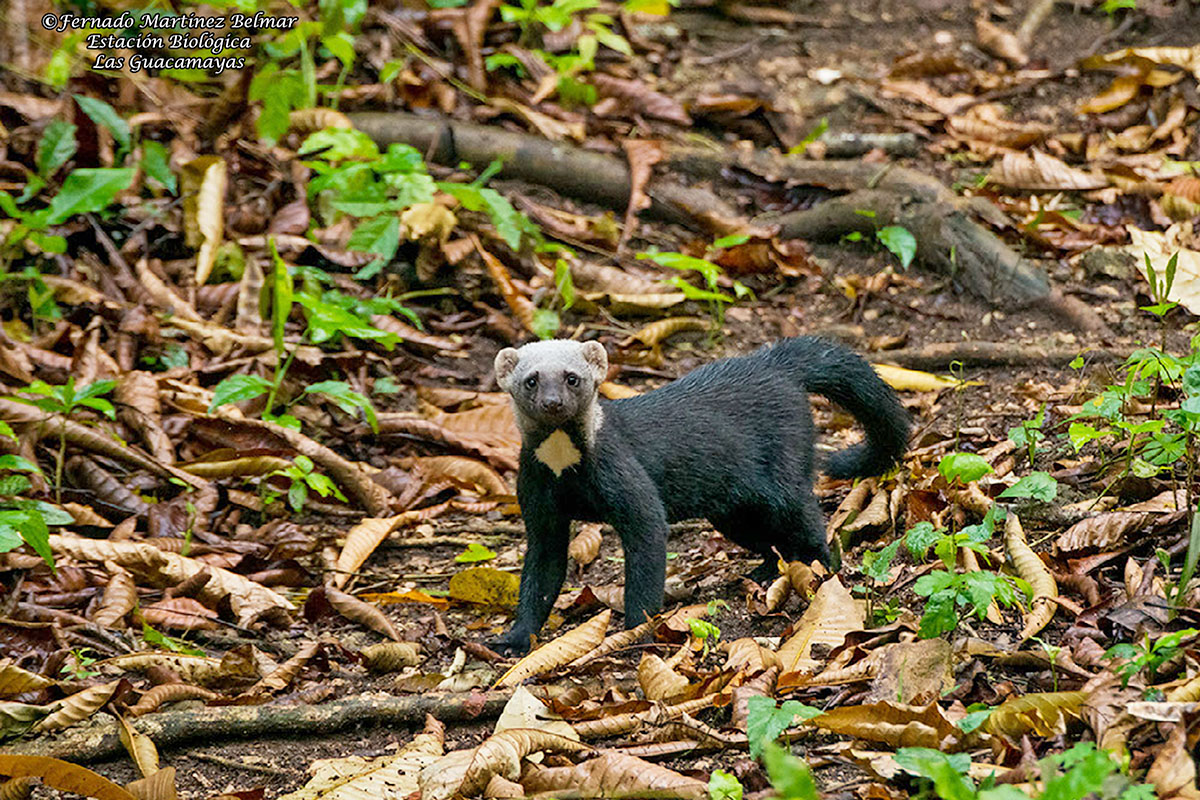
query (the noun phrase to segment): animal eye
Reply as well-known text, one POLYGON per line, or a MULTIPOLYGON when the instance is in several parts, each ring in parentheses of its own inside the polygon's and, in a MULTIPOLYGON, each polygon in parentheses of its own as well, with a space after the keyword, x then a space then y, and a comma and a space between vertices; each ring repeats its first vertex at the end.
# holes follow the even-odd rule
POLYGON ((531 375, 526 378, 524 382, 526 387, 533 389, 537 384, 537 379, 536 375, 531 375))
POLYGON ((573 387, 579 385, 579 379, 578 375, 574 374, 568 374, 566 377, 566 382, 568 385, 573 387))

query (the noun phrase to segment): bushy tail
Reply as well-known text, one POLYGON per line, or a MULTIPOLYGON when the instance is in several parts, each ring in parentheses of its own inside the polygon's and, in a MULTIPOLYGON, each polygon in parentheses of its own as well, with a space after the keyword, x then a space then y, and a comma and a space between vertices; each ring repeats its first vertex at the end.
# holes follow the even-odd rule
POLYGON ((782 340, 768 349, 766 357, 790 373, 799 377, 806 391, 827 397, 851 413, 866 429, 866 441, 833 454, 824 466, 824 471, 833 478, 847 478, 879 475, 894 466, 906 451, 910 425, 908 415, 894 392, 859 355, 841 345, 814 337, 800 337, 782 340))

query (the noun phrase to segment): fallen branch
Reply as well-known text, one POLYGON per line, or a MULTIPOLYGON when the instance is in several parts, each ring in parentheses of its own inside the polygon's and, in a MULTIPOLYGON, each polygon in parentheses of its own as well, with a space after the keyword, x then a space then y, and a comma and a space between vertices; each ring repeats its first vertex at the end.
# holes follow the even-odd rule
MULTIPOLYGON (((465 721, 498 715, 511 696, 511 692, 471 692, 397 697, 381 694, 361 695, 314 705, 213 706, 162 712, 130 720, 129 724, 152 739, 160 751, 196 740, 217 741, 234 738, 286 737, 290 738, 319 736, 357 727, 398 724, 420 726, 427 714, 443 721, 465 721)), ((115 720, 68 729, 60 735, 5 745, 5 753, 54 757, 78 763, 89 763, 116 757, 125 752, 120 740, 120 726, 115 720)))
MULTIPOLYGON (((833 241, 854 230, 870 234, 887 224, 907 227, 918 240, 918 258, 927 268, 948 275, 973 294, 1000 308, 1041 307, 1087 332, 1110 333, 1091 308, 1053 287, 1042 269, 1007 246, 1002 240, 970 217, 977 214, 996 226, 1010 223, 997 207, 960 198, 936 179, 907 168, 859 162, 803 160, 762 151, 668 147, 666 163, 692 177, 714 182, 726 180, 730 171, 742 170, 765 180, 797 185, 811 185, 850 193, 804 211, 753 220, 755 225, 778 225, 781 236, 833 241)), ((545 185, 561 193, 619 210, 627 208, 631 189, 630 172, 624 160, 531 136, 480 125, 394 112, 351 114, 352 123, 380 144, 404 142, 423 150, 431 160, 446 164, 503 162, 502 175, 545 185)), ((713 192, 657 177, 647 186, 652 215, 712 233, 730 233, 748 222, 713 192)))
POLYGON ((921 347, 882 351, 872 355, 873 360, 913 369, 933 370, 948 368, 954 361, 968 367, 1048 365, 1061 368, 1081 354, 1087 361, 1114 361, 1121 357, 1112 350, 1057 347, 1043 347, 1028 343, 1010 342, 963 341, 930 343, 921 347))

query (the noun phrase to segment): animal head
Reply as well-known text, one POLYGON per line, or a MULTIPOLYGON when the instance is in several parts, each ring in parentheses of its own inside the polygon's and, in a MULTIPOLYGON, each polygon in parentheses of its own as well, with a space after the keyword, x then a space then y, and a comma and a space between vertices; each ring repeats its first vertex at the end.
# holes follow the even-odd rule
POLYGON ((560 425, 571 420, 588 420, 596 406, 597 389, 607 374, 607 354, 599 342, 579 342, 567 340, 549 340, 528 344, 518 349, 505 348, 495 358, 495 374, 499 386, 513 397, 519 421, 539 424, 560 425))

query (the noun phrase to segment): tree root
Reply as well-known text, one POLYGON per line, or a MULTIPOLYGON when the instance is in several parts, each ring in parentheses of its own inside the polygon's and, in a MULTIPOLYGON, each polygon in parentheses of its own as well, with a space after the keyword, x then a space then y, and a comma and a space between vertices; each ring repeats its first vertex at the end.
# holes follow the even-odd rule
MULTIPOLYGON (((773 217, 759 217, 749 224, 778 226, 780 236, 832 241, 854 231, 872 235, 884 225, 901 225, 913 233, 918 243, 918 260, 929 269, 946 274, 971 293, 1001 309, 1040 307, 1087 333, 1112 334, 1091 308, 1053 287, 1043 270, 1008 247, 1000 238, 971 218, 973 214, 998 227, 1011 224, 997 207, 960 198, 934 178, 906 168, 860 162, 814 161, 782 156, 765 151, 739 151, 668 147, 667 164, 694 178, 715 182, 727 180, 732 172, 748 173, 761 180, 819 187, 848 193, 824 202, 813 208, 773 217)), ((443 164, 503 162, 502 175, 548 186, 563 194, 619 210, 627 207, 632 186, 627 164, 619 158, 492 127, 395 112, 370 112, 350 115, 353 124, 380 144, 406 142, 425 152, 429 159, 443 164)), ((651 180, 647 190, 652 215, 709 233, 726 234, 747 226, 748 221, 711 190, 687 186, 660 176, 651 180)))
POLYGON ((1116 361, 1121 357, 1112 350, 1057 347, 1044 347, 1028 343, 1013 342, 962 341, 932 343, 919 347, 876 352, 871 354, 872 361, 889 363, 912 369, 935 370, 948 368, 951 363, 958 362, 968 367, 1023 366, 1039 365, 1063 367, 1081 354, 1087 361, 1116 361))
MULTIPOLYGON (((313 705, 271 706, 209 706, 156 713, 129 721, 137 730, 149 736, 160 750, 197 740, 222 741, 229 739, 273 737, 312 737, 357 727, 400 724, 420 727, 427 714, 443 721, 462 721, 497 716, 511 697, 511 692, 434 694, 398 697, 381 694, 361 695, 313 705)), ((106 721, 89 726, 72 728, 55 737, 43 736, 33 740, 6 745, 5 753, 47 756, 79 763, 90 763, 120 756, 124 752, 117 721, 106 721)))

